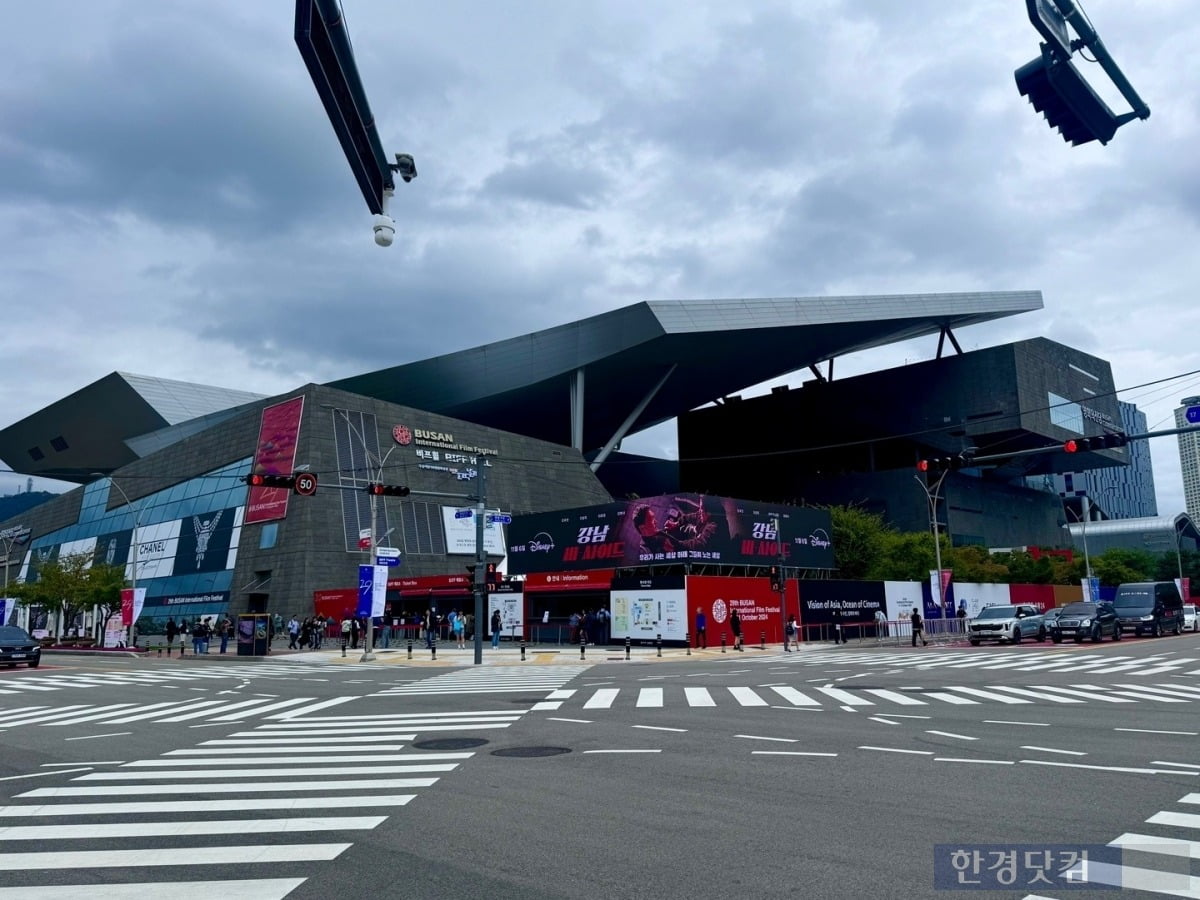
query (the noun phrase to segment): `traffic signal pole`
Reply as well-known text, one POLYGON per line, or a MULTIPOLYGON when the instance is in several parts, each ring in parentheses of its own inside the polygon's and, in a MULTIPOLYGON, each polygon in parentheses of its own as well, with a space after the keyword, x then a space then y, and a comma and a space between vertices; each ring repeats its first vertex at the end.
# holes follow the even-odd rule
POLYGON ((473 581, 474 607, 474 664, 478 665, 482 664, 482 641, 485 618, 484 602, 486 570, 485 527, 486 466, 480 465, 478 469, 478 493, 475 512, 476 552, 476 562, 473 581))

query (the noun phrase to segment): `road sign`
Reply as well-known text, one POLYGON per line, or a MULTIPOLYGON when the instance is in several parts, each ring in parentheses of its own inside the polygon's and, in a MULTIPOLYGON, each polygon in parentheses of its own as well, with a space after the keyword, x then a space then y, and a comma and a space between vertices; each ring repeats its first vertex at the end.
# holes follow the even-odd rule
MULTIPOLYGON (((377 556, 375 562, 376 565, 390 568, 395 567, 400 565, 401 561, 400 556, 390 557, 377 556)), ((385 548, 377 548, 381 550, 385 548)))
POLYGON ((1186 421, 1193 424, 1200 424, 1200 406, 1191 406, 1186 409, 1185 414, 1186 421))
POLYGON ((491 514, 487 516, 487 522, 490 524, 511 524, 512 520, 512 516, 508 514, 491 514))
POLYGON ((1044 38, 1049 42, 1067 59, 1071 56, 1071 40, 1066 19, 1054 0, 1026 0, 1028 14, 1031 22, 1044 38))
POLYGON ((317 491, 318 483, 317 475, 310 473, 302 473, 295 476, 295 482, 294 489, 297 494, 305 496, 311 496, 317 491))
POLYGON ((375 553, 380 558, 400 559, 401 552, 398 548, 381 546, 376 548, 375 553))
POLYGON ((470 509, 459 509, 455 511, 454 517, 457 519, 463 519, 472 517, 474 511, 470 509))

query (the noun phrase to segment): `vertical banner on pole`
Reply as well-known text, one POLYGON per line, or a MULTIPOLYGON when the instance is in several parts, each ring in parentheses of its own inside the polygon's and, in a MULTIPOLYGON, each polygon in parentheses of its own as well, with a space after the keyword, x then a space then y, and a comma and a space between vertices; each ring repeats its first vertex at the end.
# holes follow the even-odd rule
POLYGON ((129 627, 139 618, 144 607, 146 588, 139 587, 135 589, 131 588, 122 588, 121 593, 121 622, 123 626, 129 627))
POLYGON ((373 572, 371 600, 371 618, 378 618, 383 616, 385 608, 388 571, 388 566, 372 565, 373 572))

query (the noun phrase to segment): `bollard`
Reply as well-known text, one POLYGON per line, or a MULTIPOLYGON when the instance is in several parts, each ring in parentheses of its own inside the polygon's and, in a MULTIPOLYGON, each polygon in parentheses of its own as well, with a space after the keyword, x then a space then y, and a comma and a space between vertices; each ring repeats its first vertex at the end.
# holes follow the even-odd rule
POLYGON ((163 649, 161 645, 160 644, 157 648, 158 652, 158 656, 161 657, 163 649))
POLYGON ((437 656, 437 634, 435 630, 432 634, 430 643, 431 651, 431 659, 436 662, 437 656))
POLYGON ((662 657, 661 634, 656 634, 656 648, 657 652, 656 655, 659 659, 662 657))
POLYGON ((411 637, 407 640, 407 659, 411 660, 413 657, 413 649, 411 637))
POLYGON ((343 639, 341 646, 341 655, 344 659, 347 655, 347 641, 343 639))
POLYGON ((525 662, 526 658, 526 646, 523 638, 520 644, 520 660, 525 662))
POLYGON ((583 660, 585 659, 586 642, 586 636, 581 631, 580 644, 580 659, 583 660))
POLYGON ((690 634, 685 632, 686 655, 689 656, 691 655, 691 651, 690 634))
POLYGON ((726 637, 725 633, 721 633, 721 653, 726 653, 726 637))
POLYGON ((631 640, 629 637, 626 637, 625 642, 625 659, 630 661, 631 640))
POLYGON ((765 630, 760 632, 760 649, 765 650, 765 630))

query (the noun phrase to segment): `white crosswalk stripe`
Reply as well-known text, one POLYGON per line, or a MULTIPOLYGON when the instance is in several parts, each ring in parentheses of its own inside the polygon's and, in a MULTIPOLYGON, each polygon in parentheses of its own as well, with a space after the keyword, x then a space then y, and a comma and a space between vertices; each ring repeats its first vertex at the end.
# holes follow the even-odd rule
POLYGON ((305 717, 302 737, 285 737, 299 722, 278 721, 154 757, 119 763, 86 763, 93 771, 71 777, 61 785, 32 788, 0 802, 0 900, 66 900, 82 896, 98 900, 128 900, 148 896, 218 896, 231 900, 281 900, 302 885, 314 864, 338 859, 360 838, 408 806, 418 789, 431 787, 473 756, 471 751, 425 752, 409 747, 419 733, 453 723, 474 728, 507 727, 524 713, 501 710, 463 714, 458 712, 346 717, 305 717), (213 872, 213 880, 171 880, 172 867, 191 876, 207 868, 213 872), (42 885, 46 870, 57 871, 64 884, 42 885), (305 778, 303 796, 296 796, 296 778, 305 778), (115 838, 122 843, 118 850, 107 844, 115 838), (24 850, 16 842, 37 842, 24 850))
POLYGON ((451 695, 550 691, 560 688, 578 675, 590 669, 590 664, 528 667, 518 666, 496 666, 460 669, 379 691, 371 696, 425 695, 451 695))
POLYGON ((1037 672, 1103 674, 1123 674, 1135 676, 1180 675, 1198 675, 1197 658, 1160 654, 1143 657, 1133 657, 1113 652, 1106 643, 1103 649, 1069 649, 1052 646, 1025 649, 1020 647, 940 649, 922 648, 919 652, 882 650, 856 651, 849 648, 819 648, 797 653, 771 653, 738 659, 738 663, 805 666, 817 665, 826 666, 831 662, 874 668, 905 668, 919 671, 945 669, 966 669, 1002 672, 1037 672))
POLYGON ((274 697, 262 697, 238 700, 203 700, 194 698, 145 704, 119 703, 100 705, 76 705, 54 708, 48 707, 0 708, 0 729, 22 726, 66 727, 87 724, 117 725, 138 722, 155 722, 173 724, 184 722, 232 722, 260 716, 269 719, 287 719, 293 716, 303 716, 355 699, 352 695, 321 701, 307 696, 281 701, 274 697))
POLYGON ((1005 705, 1065 705, 1151 703, 1184 703, 1200 699, 1200 689, 1170 684, 1140 685, 1103 685, 1090 683, 1065 686, 990 684, 982 687, 949 685, 918 688, 842 687, 805 685, 803 689, 785 685, 711 687, 682 686, 623 688, 606 687, 580 690, 560 690, 531 708, 538 711, 559 710, 574 698, 584 710, 691 708, 712 709, 721 707, 764 708, 781 704, 809 708, 917 707, 942 704, 960 706, 994 703, 1005 705))

